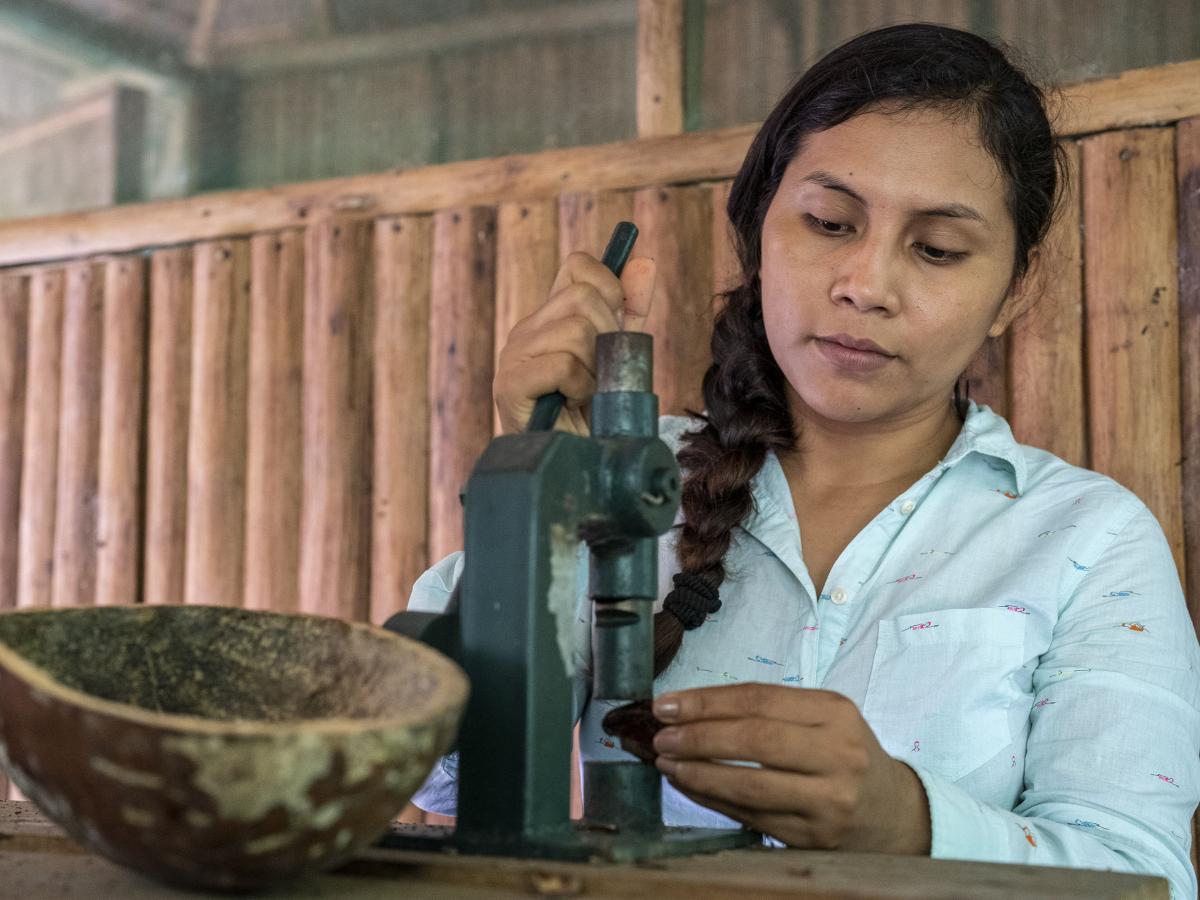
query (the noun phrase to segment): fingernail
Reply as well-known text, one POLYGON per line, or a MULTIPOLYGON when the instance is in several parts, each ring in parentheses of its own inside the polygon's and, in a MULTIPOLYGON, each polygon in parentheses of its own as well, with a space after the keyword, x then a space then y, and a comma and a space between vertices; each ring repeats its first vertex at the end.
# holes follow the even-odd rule
POLYGON ((673 776, 676 772, 678 765, 678 761, 669 757, 659 755, 655 761, 656 766, 660 771, 669 776, 673 776))
POLYGON ((673 721, 678 718, 680 709, 678 700, 670 695, 666 695, 655 700, 653 706, 653 710, 656 717, 661 721, 673 721))
POLYGON ((667 727, 659 731, 655 736, 653 741, 653 745, 656 751, 660 753, 668 753, 677 749, 680 736, 680 729, 675 727, 667 727))

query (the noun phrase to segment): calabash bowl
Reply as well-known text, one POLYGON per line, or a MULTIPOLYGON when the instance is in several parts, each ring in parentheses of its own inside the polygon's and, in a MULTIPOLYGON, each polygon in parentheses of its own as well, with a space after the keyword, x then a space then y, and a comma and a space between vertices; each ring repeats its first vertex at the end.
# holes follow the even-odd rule
POLYGON ((468 691, 466 677, 454 662, 422 644, 370 625, 314 616, 217 607, 143 605, 11 610, 0 614, 0 763, 24 793, 78 841, 115 861, 171 883, 241 891, 336 865, 379 837, 422 782, 438 758, 452 746, 468 691))

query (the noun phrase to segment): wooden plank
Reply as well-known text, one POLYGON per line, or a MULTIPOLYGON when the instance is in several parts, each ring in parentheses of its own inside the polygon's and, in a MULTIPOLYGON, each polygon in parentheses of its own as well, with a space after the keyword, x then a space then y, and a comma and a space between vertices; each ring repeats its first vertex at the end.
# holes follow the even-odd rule
POLYGON ((96 584, 97 504, 103 310, 103 268, 87 260, 67 267, 64 309, 59 441, 52 596, 54 605, 93 604, 96 584))
POLYGON ((47 606, 53 602, 53 567, 59 431, 59 411, 65 280, 63 270, 41 270, 30 275, 30 302, 28 378, 26 392, 25 446, 22 469, 19 582, 17 605, 22 606, 47 606))
POLYGON ((142 470, 146 326, 146 265, 143 257, 114 258, 105 264, 101 414, 100 421, 97 568, 96 602, 122 604, 140 602, 142 470))
POLYGON ((251 239, 251 274, 247 450, 246 543, 244 603, 247 608, 286 611, 299 610, 300 521, 302 488, 302 402, 304 295, 304 233, 296 229, 283 232, 260 234, 251 239))
MULTIPOLYGON (((730 128, 480 160, 467 161, 277 187, 205 194, 190 198, 0 223, 0 267, 36 263, 97 253, 156 247, 301 226, 328 215, 374 217, 553 196, 565 191, 624 189, 730 178, 736 173, 759 126, 755 123, 730 128)), ((1116 77, 1064 87, 1067 111, 1060 120, 1060 136, 1094 133, 1108 128, 1169 122, 1200 114, 1200 60, 1126 72, 1116 77)))
POLYGON ((1178 256, 1180 323, 1180 366, 1181 476, 1183 500, 1182 512, 1186 543, 1185 552, 1188 564, 1184 586, 1194 624, 1200 632, 1200 117, 1179 123, 1176 129, 1176 169, 1179 227, 1178 256))
POLYGON ((494 315, 496 212, 489 207, 444 210, 434 216, 434 251, 430 330, 430 558, 435 561, 463 546, 462 513, 459 496, 473 467, 492 435, 491 381, 494 350, 494 315))
POLYGON ((249 303, 249 246, 244 240, 201 243, 194 248, 193 333, 187 479, 188 488, 184 603, 241 605, 244 573, 246 398, 249 303))
POLYGON ((1085 283, 1087 287, 1088 378, 1091 468, 1110 476, 1138 494, 1154 513, 1169 540, 1180 575, 1186 579, 1182 526, 1179 327, 1174 142, 1173 130, 1139 129, 1102 134, 1082 140, 1085 283))
MULTIPOLYGON (((513 326, 541 306, 547 299, 558 268, 558 207, 553 200, 531 202, 516 202, 501 204, 498 211, 496 262, 495 325, 495 364, 513 326)), ((501 424, 497 413, 493 418, 495 433, 500 434, 501 424)))
POLYGON ((654 337, 654 384, 663 414, 683 414, 685 410, 703 410, 702 377, 711 361, 710 340, 712 317, 712 224, 711 197, 706 187, 651 187, 636 193, 634 215, 640 229, 639 254, 654 258, 657 268, 656 298, 645 327, 654 337))
POLYGON ((429 463, 429 325, 432 255, 432 220, 428 217, 399 217, 375 222, 374 349, 374 464, 370 621, 381 624, 393 613, 406 607, 413 584, 428 565, 429 463))
POLYGON ((0 609, 16 606, 18 597, 20 510, 23 450, 26 413, 27 347, 29 324, 29 279, 21 276, 0 276, 0 609))
POLYGON ((1079 147, 1074 141, 1066 145, 1069 169, 1068 194, 1064 197, 1062 209, 1045 243, 1040 270, 1030 275, 1037 279, 1036 304, 1012 325, 1009 335, 1009 405, 1007 418, 1018 441, 1046 449, 1074 465, 1086 467, 1088 457, 1086 432, 1083 353, 1083 270, 1080 226, 1079 147))
MULTIPOLYGON (((558 266, 574 251, 586 252, 600 259, 613 229, 621 221, 632 221, 634 217, 634 193, 629 191, 566 192, 558 198, 558 266)), ((645 256, 640 242, 635 244, 632 256, 645 256)))
POLYGON ((157 251, 151 256, 147 412, 147 445, 143 593, 144 603, 183 603, 186 550, 188 430, 191 384, 192 286, 192 254, 189 247, 157 251))
POLYGON ((637 131, 639 138, 683 133, 684 17, 684 0, 638 0, 636 98, 637 131))
POLYGON ((368 617, 370 597, 369 579, 372 454, 370 429, 372 421, 372 325, 371 222, 333 222, 313 225, 306 235, 306 258, 303 387, 303 502, 301 518, 300 608, 307 612, 360 620, 368 617))

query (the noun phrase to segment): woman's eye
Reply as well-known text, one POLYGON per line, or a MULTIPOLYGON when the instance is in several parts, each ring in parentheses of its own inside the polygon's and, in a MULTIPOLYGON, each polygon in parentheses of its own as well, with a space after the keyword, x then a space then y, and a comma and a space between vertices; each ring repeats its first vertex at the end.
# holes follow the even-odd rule
POLYGON ((944 250, 930 245, 918 242, 914 245, 923 256, 928 260, 935 263, 942 264, 955 261, 966 256, 966 252, 944 250))
POLYGON ((805 214, 804 218, 811 226, 820 233, 833 236, 838 236, 848 234, 852 231, 852 226, 840 224, 829 220, 825 220, 809 214, 805 214))

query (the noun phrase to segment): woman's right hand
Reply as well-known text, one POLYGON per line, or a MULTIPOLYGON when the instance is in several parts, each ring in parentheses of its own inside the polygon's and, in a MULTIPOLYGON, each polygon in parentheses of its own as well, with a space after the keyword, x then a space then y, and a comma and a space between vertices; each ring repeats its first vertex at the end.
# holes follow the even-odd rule
POLYGON ((597 334, 620 330, 641 330, 650 309, 657 279, 654 260, 645 257, 629 259, 619 279, 593 255, 577 251, 566 258, 559 269, 546 302, 539 309, 513 326, 501 351, 492 389, 504 435, 524 431, 538 397, 559 390, 568 399, 555 428, 581 435, 589 434, 584 409, 596 390, 595 343, 597 334))

